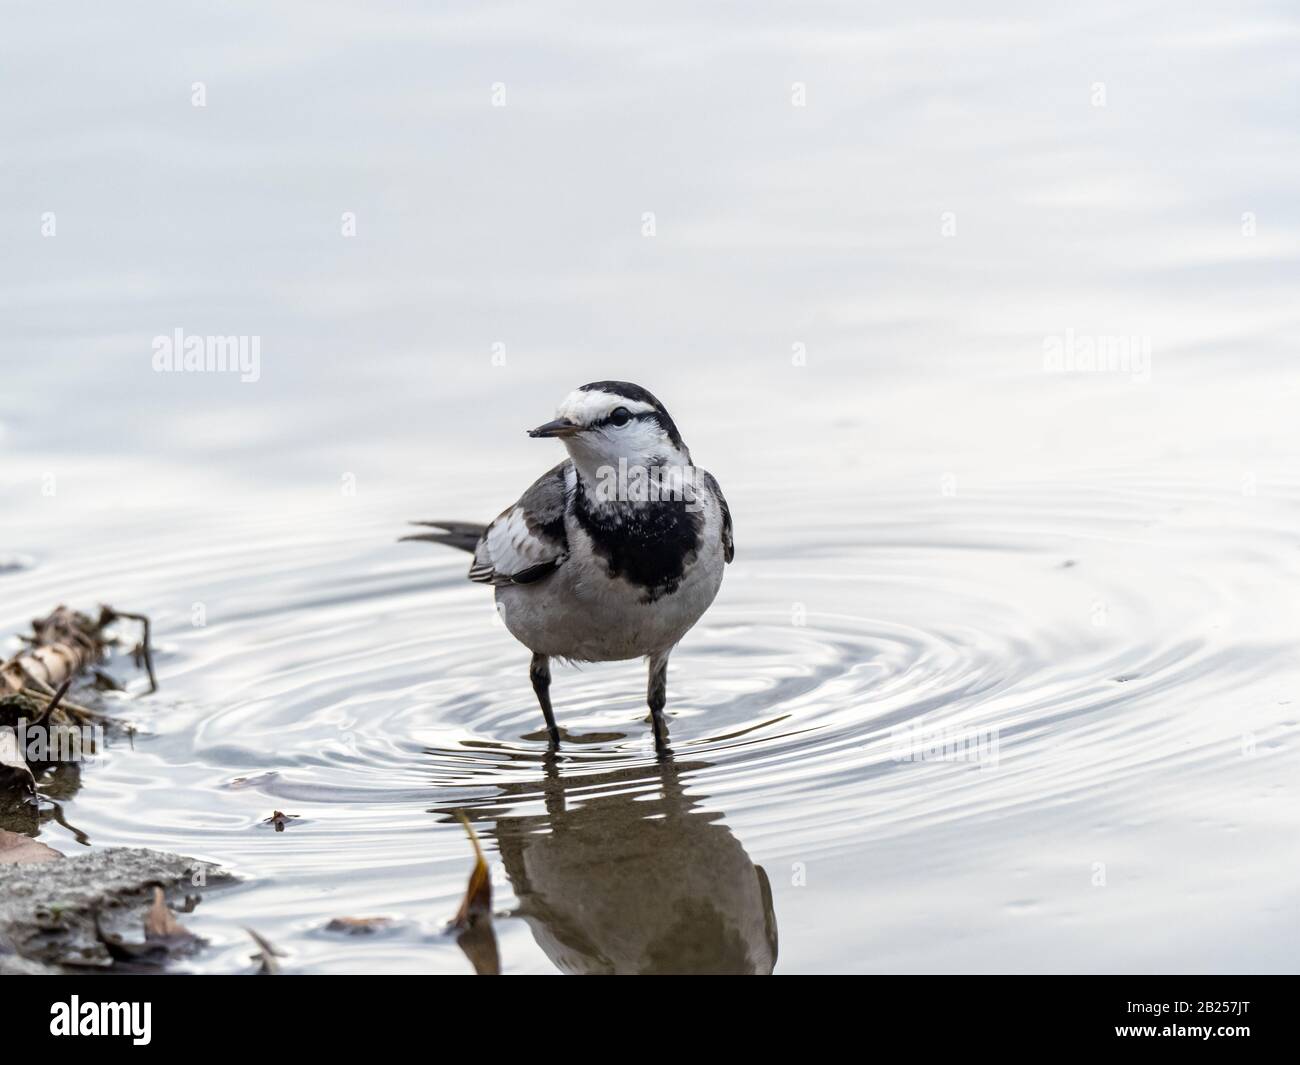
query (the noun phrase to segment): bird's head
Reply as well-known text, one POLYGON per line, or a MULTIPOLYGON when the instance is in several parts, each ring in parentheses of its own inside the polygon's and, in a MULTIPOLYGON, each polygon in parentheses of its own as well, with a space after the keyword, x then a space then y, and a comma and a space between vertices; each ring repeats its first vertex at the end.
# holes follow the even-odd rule
POLYGON ((595 478, 601 468, 616 467, 622 459, 630 466, 654 467, 659 466, 690 467, 690 454, 666 408, 654 395, 637 385, 618 381, 602 381, 587 384, 572 392, 562 401, 553 420, 530 431, 531 437, 553 437, 561 439, 578 469, 588 478, 595 478))

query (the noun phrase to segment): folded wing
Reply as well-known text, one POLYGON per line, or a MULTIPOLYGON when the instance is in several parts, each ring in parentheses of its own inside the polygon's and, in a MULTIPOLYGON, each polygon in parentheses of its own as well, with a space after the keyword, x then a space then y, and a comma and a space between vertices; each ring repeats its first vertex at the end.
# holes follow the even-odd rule
POLYGON ((734 558, 734 544, 732 518, 730 510, 726 500, 717 481, 712 474, 705 472, 706 483, 716 498, 720 508, 722 521, 721 538, 725 562, 730 563, 734 558))
POLYGON ((473 581, 494 585, 533 583, 548 576, 562 565, 569 555, 565 524, 566 505, 573 475, 571 464, 567 461, 555 467, 536 481, 513 506, 508 508, 491 523, 478 541, 469 575, 473 581))

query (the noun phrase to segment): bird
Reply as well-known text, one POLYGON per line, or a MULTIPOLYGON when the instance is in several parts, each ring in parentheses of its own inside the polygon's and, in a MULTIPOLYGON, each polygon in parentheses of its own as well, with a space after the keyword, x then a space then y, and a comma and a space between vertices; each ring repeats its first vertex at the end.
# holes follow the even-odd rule
POLYGON ((531 652, 529 675, 553 749, 561 741, 550 697, 551 659, 575 663, 647 659, 647 700, 657 749, 667 748, 666 691, 668 656, 716 599, 725 566, 735 558, 731 511, 715 477, 698 467, 666 407, 647 389, 629 382, 608 380, 584 384, 564 397, 553 419, 527 432, 530 437, 560 440, 568 454, 487 525, 455 520, 412 522, 433 530, 400 538, 450 546, 473 554, 468 580, 492 586, 498 611, 508 631, 531 652))

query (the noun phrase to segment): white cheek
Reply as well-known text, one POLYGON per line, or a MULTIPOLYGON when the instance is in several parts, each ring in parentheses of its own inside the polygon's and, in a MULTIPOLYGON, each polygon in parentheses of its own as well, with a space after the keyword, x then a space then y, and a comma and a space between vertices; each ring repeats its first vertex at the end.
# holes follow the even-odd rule
POLYGON ((618 452, 612 450, 602 434, 586 432, 565 440, 565 445, 571 456, 590 472, 594 472, 599 467, 617 463, 618 452))
POLYGON ((661 450, 662 436, 655 423, 638 420, 621 429, 615 430, 618 452, 631 457, 649 457, 661 450))
POLYGON ((620 459, 625 459, 629 465, 648 464, 649 459, 663 452, 663 440, 655 425, 637 421, 622 427, 608 426, 596 431, 589 431, 573 438, 569 442, 571 455, 582 458, 588 466, 606 465, 616 467, 620 459))

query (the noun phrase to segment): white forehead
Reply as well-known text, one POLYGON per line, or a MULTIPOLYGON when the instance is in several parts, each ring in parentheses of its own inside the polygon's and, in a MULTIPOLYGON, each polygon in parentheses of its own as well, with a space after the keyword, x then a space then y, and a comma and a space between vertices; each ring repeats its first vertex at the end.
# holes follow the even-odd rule
POLYGON ((580 425, 589 425, 603 419, 619 407, 623 407, 633 414, 645 413, 655 409, 652 404, 633 400, 611 393, 599 390, 584 391, 576 390, 564 398, 557 411, 557 417, 566 418, 580 425))

